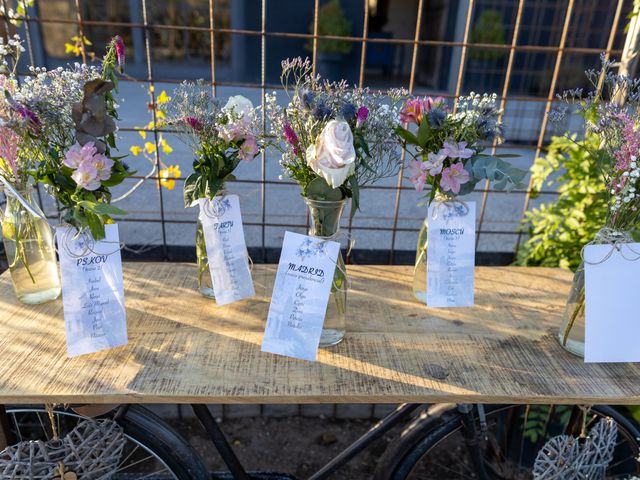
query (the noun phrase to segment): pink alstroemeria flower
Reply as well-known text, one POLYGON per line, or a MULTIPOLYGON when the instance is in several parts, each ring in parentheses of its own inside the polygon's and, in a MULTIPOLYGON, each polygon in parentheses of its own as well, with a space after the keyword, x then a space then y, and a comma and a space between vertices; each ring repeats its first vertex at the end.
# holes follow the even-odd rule
POLYGON ((459 194, 461 185, 468 182, 470 179, 469 173, 465 170, 462 162, 458 162, 443 170, 440 182, 440 186, 443 191, 450 191, 455 194, 459 194))
POLYGON ((402 123, 412 123, 419 124, 422 118, 423 104, 423 100, 418 98, 414 98, 406 101, 405 105, 403 107, 400 112, 400 119, 402 123))
POLYGON ((417 160, 411 160, 408 165, 408 169, 410 174, 409 180, 413 185, 417 192, 422 192, 426 182, 427 172, 425 163, 417 160))
POLYGON ((425 167, 428 171, 430 176, 435 176, 441 173, 443 167, 443 163, 447 156, 442 148, 438 153, 429 152, 427 156, 427 161, 423 162, 425 167))
POLYGON ((85 162, 76 169, 72 175, 73 180, 77 183, 78 186, 87 190, 92 191, 98 189, 100 186, 100 182, 97 177, 98 173, 95 167, 89 162, 85 162))
POLYGON ((449 140, 444 142, 444 146, 443 150, 449 158, 458 158, 467 159, 473 156, 474 152, 472 149, 466 148, 467 144, 466 140, 458 143, 449 140))
POLYGON ((260 152, 255 136, 249 134, 244 140, 238 152, 238 156, 241 160, 250 161, 260 152))

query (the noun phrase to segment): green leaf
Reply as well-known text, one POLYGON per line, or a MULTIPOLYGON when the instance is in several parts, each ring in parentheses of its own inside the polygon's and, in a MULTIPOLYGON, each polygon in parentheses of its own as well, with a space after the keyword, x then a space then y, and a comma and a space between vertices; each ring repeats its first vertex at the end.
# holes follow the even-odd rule
POLYGON ((408 130, 402 127, 397 127, 396 130, 397 135, 408 144, 416 146, 420 145, 419 144, 418 138, 411 132, 408 130))
POLYGON ((335 201, 343 199, 343 194, 340 188, 332 188, 322 177, 315 177, 306 187, 304 194, 307 198, 315 200, 320 200, 335 201))
POLYGON ((421 148, 425 148, 426 145, 430 136, 430 127, 429 122, 425 120, 420 123, 418 130, 418 137, 417 135, 418 142, 421 148))
POLYGON ((193 206, 194 202, 199 198, 200 194, 200 185, 202 181, 202 176, 198 173, 193 173, 185 179, 183 194, 184 198, 184 204, 185 208, 189 208, 193 206))
POLYGON ((119 208, 112 205, 106 203, 85 201, 80 201, 77 205, 97 215, 126 215, 127 212, 119 208))
POLYGON ((351 195, 353 204, 353 208, 351 210, 351 218, 359 208, 359 193, 360 195, 359 187, 357 179, 355 175, 351 175, 348 179, 351 189, 351 195))
POLYGON ((95 240, 100 240, 104 239, 105 235, 105 229, 104 224, 102 220, 99 216, 94 214, 90 212, 85 212, 85 218, 92 235, 95 240))

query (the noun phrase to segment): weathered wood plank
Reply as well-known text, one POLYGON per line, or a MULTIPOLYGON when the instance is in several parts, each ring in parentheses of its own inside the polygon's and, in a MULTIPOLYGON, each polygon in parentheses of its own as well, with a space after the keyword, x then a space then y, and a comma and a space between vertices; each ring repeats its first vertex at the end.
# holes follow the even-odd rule
POLYGON ((413 299, 410 287, 412 271, 409 267, 349 266, 353 287, 349 294, 349 331, 342 345, 321 351, 315 364, 259 352, 276 266, 255 266, 256 298, 220 307, 195 292, 196 271, 193 265, 166 263, 125 264, 125 283, 130 345, 73 359, 67 359, 61 301, 34 307, 19 305, 13 294, 8 273, 0 276, 0 403, 84 402, 91 403, 282 403, 431 402, 442 401, 548 403, 640 403, 640 369, 636 364, 589 365, 562 350, 555 338, 571 277, 569 273, 556 269, 532 268, 478 268, 476 274, 476 307, 456 309, 428 309, 413 299))

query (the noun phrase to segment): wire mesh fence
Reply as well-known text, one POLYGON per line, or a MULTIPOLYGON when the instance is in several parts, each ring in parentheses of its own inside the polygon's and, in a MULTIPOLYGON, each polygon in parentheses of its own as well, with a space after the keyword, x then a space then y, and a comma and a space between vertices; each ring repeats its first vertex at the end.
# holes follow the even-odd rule
MULTIPOLYGON (((338 7, 347 26, 338 34, 326 34, 327 22, 337 21, 324 0, 1 0, 4 34, 18 32, 26 41, 28 63, 51 68, 72 61, 89 61, 114 34, 122 35, 127 45, 127 76, 121 84, 121 146, 130 153, 130 166, 138 172, 123 189, 144 178, 150 160, 158 171, 167 165, 178 165, 182 173, 172 190, 157 187, 161 179, 157 172, 120 205, 130 213, 119 220, 122 238, 136 255, 152 252, 165 260, 181 259, 195 244, 195 211, 182 208, 181 184, 190 168, 192 155, 170 132, 157 127, 155 106, 183 80, 203 79, 220 98, 239 93, 262 105, 267 92, 274 90, 281 94, 279 77, 281 59, 309 55, 317 72, 332 80, 339 76, 354 84, 376 89, 403 86, 413 94, 445 96, 453 107, 459 97, 473 91, 496 91, 503 114, 507 142, 490 148, 520 155, 517 165, 527 169, 535 157, 542 154, 554 132, 546 117, 559 90, 581 85, 584 69, 597 67, 601 51, 610 57, 620 56, 625 37, 625 19, 633 6, 633 0, 453 0, 341 0, 338 7), (326 42, 340 42, 342 53, 327 53, 326 42)), ((256 261, 272 261, 286 229, 303 232, 309 222, 296 184, 281 178, 276 153, 268 151, 238 171, 238 180, 230 188, 241 197, 248 245, 256 261)), ((345 216, 344 227, 357 239, 357 250, 378 253, 359 258, 391 263, 408 261, 427 208, 401 173, 362 191, 361 210, 355 217, 345 216)), ((531 185, 505 194, 481 183, 470 197, 478 203, 478 252, 501 252, 504 258, 512 257, 522 240, 520 225, 524 212, 556 193, 544 190, 536 200, 531 195, 531 185)), ((49 218, 57 219, 57 206, 41 191, 41 203, 49 218)))

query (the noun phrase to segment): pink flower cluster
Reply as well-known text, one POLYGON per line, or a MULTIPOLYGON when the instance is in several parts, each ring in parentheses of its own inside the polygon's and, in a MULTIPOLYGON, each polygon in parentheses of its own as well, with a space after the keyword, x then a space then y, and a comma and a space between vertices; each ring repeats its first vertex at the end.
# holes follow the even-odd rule
MULTIPOLYGON (((246 119, 241 119, 234 122, 218 126, 217 128, 219 136, 224 142, 233 142, 239 145, 238 154, 238 158, 245 161, 251 161, 260 152, 256 136, 249 132, 248 131, 248 117, 243 117, 246 119)), ((199 130, 195 126, 191 126, 196 130, 199 130)))
POLYGON ((419 124, 422 120, 423 115, 435 108, 443 108, 445 102, 443 97, 437 97, 434 99, 430 97, 425 98, 412 98, 407 100, 400 112, 400 120, 404 123, 410 124, 411 123, 419 124))
POLYGON ((89 142, 83 146, 76 142, 66 153, 62 162, 64 166, 71 168, 74 172, 71 176, 78 186, 87 190, 92 191, 97 189, 101 186, 100 182, 108 180, 111 176, 111 171, 114 164, 113 160, 98 152, 93 142, 89 142))
POLYGON ((0 127, 0 158, 4 160, 7 164, 7 165, 15 179, 18 180, 18 147, 20 143, 20 137, 12 130, 5 127, 0 127))
POLYGON ((623 123, 622 133, 624 141, 622 143, 619 150, 614 153, 614 156, 617 161, 615 168, 621 171, 625 171, 629 169, 632 156, 637 157, 640 152, 640 129, 637 129, 633 119, 623 112, 617 116, 623 123))
POLYGON ((409 162, 410 181, 418 192, 423 191, 428 176, 435 177, 441 174, 439 186, 441 190, 445 192, 459 193, 461 186, 470 180, 470 175, 464 168, 464 164, 462 160, 471 158, 475 152, 471 149, 467 148, 467 142, 455 142, 451 140, 444 141, 443 147, 437 153, 429 152, 426 161, 413 160, 409 162), (444 163, 447 158, 461 160, 444 168, 444 163))

